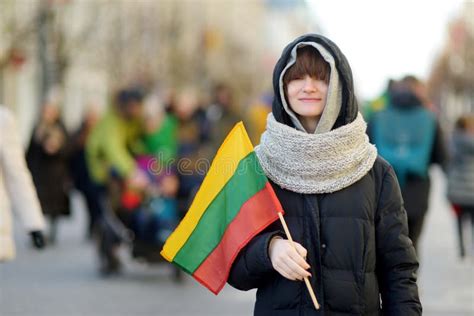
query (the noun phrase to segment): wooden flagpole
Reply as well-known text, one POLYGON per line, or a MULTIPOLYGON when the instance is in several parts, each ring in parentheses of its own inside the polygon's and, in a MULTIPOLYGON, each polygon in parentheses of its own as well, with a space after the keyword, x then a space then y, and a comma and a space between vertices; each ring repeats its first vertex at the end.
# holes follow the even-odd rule
MULTIPOLYGON (((283 216, 281 212, 278 212, 279 217, 284 229, 285 233, 287 236, 290 243, 296 252, 298 252, 295 245, 283 216)), ((308 277, 304 277, 304 280, 314 305, 317 310, 319 310, 320 306, 318 302, 314 292, 309 281, 308 277)))

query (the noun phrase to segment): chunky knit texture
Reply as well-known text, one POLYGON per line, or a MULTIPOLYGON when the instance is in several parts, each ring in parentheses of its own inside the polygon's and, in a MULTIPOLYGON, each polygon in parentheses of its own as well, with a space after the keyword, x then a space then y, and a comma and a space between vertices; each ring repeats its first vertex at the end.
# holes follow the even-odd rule
POLYGON ((374 145, 370 144, 368 137, 365 133, 367 126, 360 113, 354 121, 331 131, 319 134, 309 134, 283 124, 276 121, 271 112, 268 117, 266 130, 262 136, 260 145, 256 146, 255 151, 260 162, 268 178, 283 188, 294 192, 308 194, 336 192, 351 185, 361 179, 372 167, 377 156, 377 151, 374 145))

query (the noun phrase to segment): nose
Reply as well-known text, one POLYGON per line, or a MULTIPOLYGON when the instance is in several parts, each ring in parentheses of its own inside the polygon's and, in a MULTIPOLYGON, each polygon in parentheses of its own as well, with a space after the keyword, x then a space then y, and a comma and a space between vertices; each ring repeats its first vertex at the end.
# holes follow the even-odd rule
POLYGON ((303 89, 303 91, 308 93, 311 92, 315 92, 317 89, 317 80, 309 76, 306 76, 305 79, 303 89))

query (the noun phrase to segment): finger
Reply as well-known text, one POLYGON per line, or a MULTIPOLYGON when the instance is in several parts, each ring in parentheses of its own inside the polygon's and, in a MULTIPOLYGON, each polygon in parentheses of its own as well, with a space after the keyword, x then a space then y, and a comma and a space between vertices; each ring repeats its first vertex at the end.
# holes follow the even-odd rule
POLYGON ((287 266, 293 271, 293 273, 297 274, 300 279, 304 278, 305 277, 310 277, 311 275, 310 273, 295 261, 292 258, 288 258, 288 261, 286 261, 287 266))
POLYGON ((275 270, 281 274, 284 277, 290 280, 294 281, 296 280, 294 276, 287 272, 288 267, 287 267, 283 264, 278 264, 276 265, 275 266, 275 270))
POLYGON ((309 265, 301 255, 295 251, 290 251, 288 254, 291 259, 295 262, 302 268, 305 270, 309 269, 310 267, 309 265))
POLYGON ((287 256, 286 258, 282 258, 282 260, 280 260, 278 265, 280 270, 284 271, 289 277, 289 279, 294 280, 296 280, 300 278, 300 276, 296 273, 293 270, 285 261, 290 259, 287 256))
POLYGON ((296 249, 299 254, 305 259, 306 259, 307 255, 307 250, 300 244, 296 242, 294 242, 295 246, 296 249))
POLYGON ((298 266, 291 258, 287 257, 282 261, 281 267, 286 271, 287 275, 288 274, 294 278, 294 279, 301 280, 305 277, 307 272, 305 272, 300 266, 298 271, 298 266))
POLYGON ((296 281, 297 279, 293 276, 287 273, 286 271, 282 270, 278 272, 280 273, 280 274, 287 279, 292 281, 296 281))

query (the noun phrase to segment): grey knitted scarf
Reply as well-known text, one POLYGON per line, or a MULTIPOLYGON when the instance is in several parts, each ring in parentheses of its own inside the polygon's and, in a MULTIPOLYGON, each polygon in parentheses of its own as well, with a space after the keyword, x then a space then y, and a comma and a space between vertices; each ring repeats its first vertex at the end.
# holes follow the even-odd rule
POLYGON ((266 130, 262 136, 260 145, 255 147, 255 151, 262 167, 268 178, 283 188, 299 193, 309 194, 320 193, 331 193, 347 187, 361 179, 372 167, 377 156, 377 151, 374 145, 370 144, 365 132, 367 126, 361 114, 351 123, 330 131, 319 134, 309 134, 298 130, 276 121, 271 112, 268 117, 266 130))

